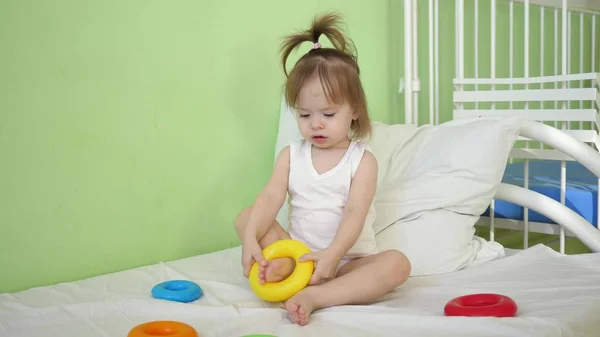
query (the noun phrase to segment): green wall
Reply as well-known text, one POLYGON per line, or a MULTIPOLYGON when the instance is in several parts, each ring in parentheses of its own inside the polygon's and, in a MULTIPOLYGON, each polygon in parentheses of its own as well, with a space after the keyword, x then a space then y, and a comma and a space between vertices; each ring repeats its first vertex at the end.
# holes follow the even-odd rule
POLYGON ((36 286, 68 281, 235 246, 239 243, 232 228, 236 212, 251 202, 268 177, 272 165, 283 76, 279 65, 278 44, 282 35, 307 26, 315 13, 337 9, 345 16, 350 36, 355 39, 373 119, 390 122, 394 94, 390 89, 394 74, 389 73, 391 35, 388 27, 394 1, 380 0, 229 1, 89 0, 5 0, 0 3, 0 170, 0 292, 16 291, 36 286))

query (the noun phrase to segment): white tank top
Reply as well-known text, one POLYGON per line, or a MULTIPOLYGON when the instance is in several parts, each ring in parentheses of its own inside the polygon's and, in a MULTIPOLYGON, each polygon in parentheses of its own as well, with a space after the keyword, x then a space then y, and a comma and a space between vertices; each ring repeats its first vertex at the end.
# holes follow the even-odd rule
MULTIPOLYGON (((338 164, 329 171, 319 174, 313 166, 312 157, 312 146, 307 140, 300 140, 290 144, 289 203, 290 237, 304 241, 313 250, 324 250, 330 245, 334 238, 344 214, 344 208, 348 199, 352 179, 361 161, 366 145, 352 141, 343 157, 338 164)), ((375 216, 375 210, 373 204, 371 204, 362 232, 355 244, 346 254, 346 258, 351 258, 373 254, 378 252, 374 238, 373 223, 375 216)))

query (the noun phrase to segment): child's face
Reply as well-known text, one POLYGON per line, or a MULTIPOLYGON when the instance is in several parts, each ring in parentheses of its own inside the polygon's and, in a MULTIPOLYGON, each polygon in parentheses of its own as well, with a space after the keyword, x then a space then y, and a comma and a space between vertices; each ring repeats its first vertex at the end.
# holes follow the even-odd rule
POLYGON ((303 137, 319 148, 326 148, 333 147, 337 145, 345 145, 348 140, 348 136, 352 120, 357 118, 348 104, 339 105, 328 102, 320 82, 319 78, 316 77, 306 82, 299 94, 296 109, 296 116, 300 132, 303 137))

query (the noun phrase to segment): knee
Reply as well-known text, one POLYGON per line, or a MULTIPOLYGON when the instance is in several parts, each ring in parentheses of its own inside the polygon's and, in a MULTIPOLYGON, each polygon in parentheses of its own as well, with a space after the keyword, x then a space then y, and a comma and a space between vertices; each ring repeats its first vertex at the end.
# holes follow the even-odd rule
POLYGON ((236 230, 243 230, 245 227, 248 221, 251 206, 247 206, 249 207, 244 208, 237 216, 234 223, 236 230))
POLYGON ((386 262, 390 269, 389 277, 393 278, 393 282, 399 285, 404 283, 409 278, 411 271, 411 264, 409 260, 406 255, 401 252, 397 250, 388 250, 382 253, 385 254, 386 262))

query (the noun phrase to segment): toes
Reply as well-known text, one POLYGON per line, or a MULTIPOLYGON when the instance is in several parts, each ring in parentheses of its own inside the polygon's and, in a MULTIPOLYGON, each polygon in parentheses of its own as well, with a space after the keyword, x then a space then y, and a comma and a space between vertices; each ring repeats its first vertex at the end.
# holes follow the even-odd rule
POLYGON ((285 302, 285 307, 292 322, 303 326, 308 324, 309 319, 309 315, 304 307, 292 301, 285 302))
POLYGON ((297 323, 299 322, 299 318, 298 311, 299 308, 297 304, 293 302, 289 301, 287 302, 286 302, 285 306, 289 316, 292 322, 297 323))
POLYGON ((298 309, 298 323, 301 325, 306 325, 308 322, 306 311, 303 307, 300 306, 298 309))

